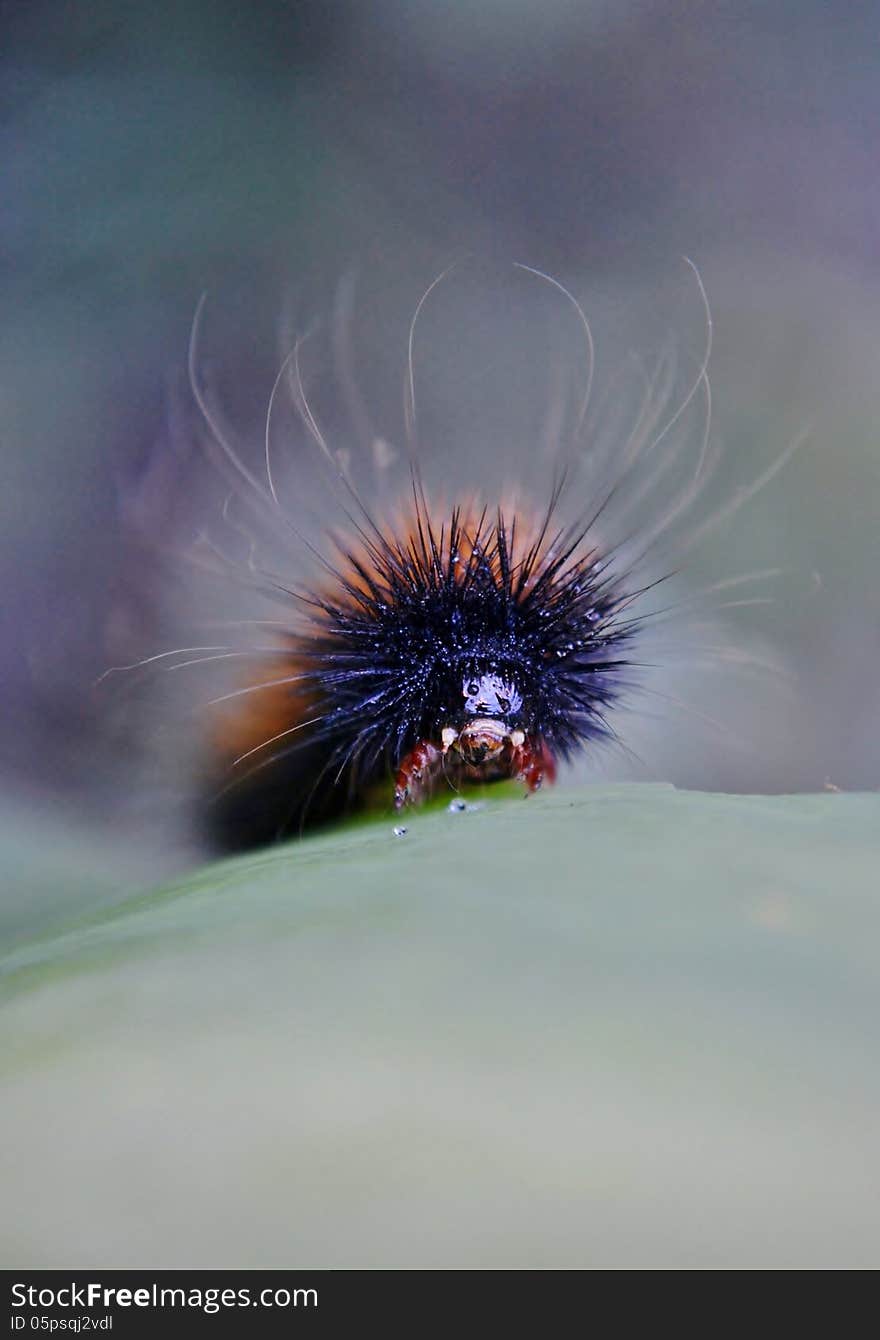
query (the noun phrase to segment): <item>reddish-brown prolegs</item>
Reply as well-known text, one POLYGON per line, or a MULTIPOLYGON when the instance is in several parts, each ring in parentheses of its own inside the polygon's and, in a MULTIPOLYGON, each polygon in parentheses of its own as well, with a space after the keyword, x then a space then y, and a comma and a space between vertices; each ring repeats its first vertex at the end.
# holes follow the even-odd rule
POLYGON ((525 737, 518 730, 510 734, 501 753, 482 765, 471 762, 457 753, 455 732, 449 730, 449 736, 438 745, 428 740, 421 740, 402 761, 395 778, 395 808, 399 810, 408 804, 418 804, 429 795, 438 776, 443 769, 463 781, 478 782, 507 777, 522 781, 530 792, 536 791, 544 782, 553 783, 556 777, 556 761, 546 743, 539 737, 525 737))
POLYGON ((402 761, 395 780, 395 808, 400 809, 407 804, 419 804, 430 791, 435 777, 442 764, 442 750, 429 741, 423 740, 416 745, 402 761))
POLYGON ((525 783, 530 793, 538 790, 545 781, 551 784, 556 780, 556 761, 546 744, 540 737, 530 737, 525 739, 521 745, 513 750, 513 776, 525 783))

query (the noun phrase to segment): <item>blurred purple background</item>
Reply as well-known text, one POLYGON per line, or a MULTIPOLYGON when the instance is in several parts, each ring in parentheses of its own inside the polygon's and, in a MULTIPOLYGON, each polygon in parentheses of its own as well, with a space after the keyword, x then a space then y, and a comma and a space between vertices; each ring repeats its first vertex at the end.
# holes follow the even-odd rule
MULTIPOLYGON (((378 3, 48 3, 0 4, 0 221, 3 624, 0 633, 0 685, 6 710, 0 757, 5 790, 100 815, 119 811, 119 792, 150 789, 133 768, 150 720, 93 691, 94 677, 126 655, 146 655, 185 623, 186 600, 142 542, 174 543, 200 526, 198 472, 185 447, 187 340, 200 292, 212 294, 204 343, 219 369, 230 416, 259 435, 277 360, 278 324, 287 301, 308 318, 332 306, 344 276, 357 274, 367 317, 356 320, 369 399, 376 384, 379 418, 405 354, 406 323, 422 288, 463 251, 487 267, 521 260, 555 274, 587 303, 606 377, 629 348, 655 347, 668 325, 688 350, 700 349, 700 303, 679 259, 685 253, 698 263, 711 301, 716 340, 711 368, 715 429, 735 463, 730 488, 753 479, 806 427, 811 437, 786 470, 695 558, 695 585, 750 569, 781 568, 772 605, 731 611, 725 645, 760 649, 787 671, 785 691, 726 677, 705 702, 757 745, 742 754, 663 709, 643 740, 652 774, 683 784, 746 790, 878 786, 880 601, 876 588, 880 478, 877 372, 880 290, 876 148, 880 111, 876 5, 636 3, 388 0, 378 3)), ((437 307, 434 346, 467 290, 467 278, 437 307)), ((499 357, 484 385, 505 388, 502 326, 496 327, 499 357)), ((450 388, 435 360, 425 399, 450 388)), ((150 805, 133 801, 134 826, 150 805)))

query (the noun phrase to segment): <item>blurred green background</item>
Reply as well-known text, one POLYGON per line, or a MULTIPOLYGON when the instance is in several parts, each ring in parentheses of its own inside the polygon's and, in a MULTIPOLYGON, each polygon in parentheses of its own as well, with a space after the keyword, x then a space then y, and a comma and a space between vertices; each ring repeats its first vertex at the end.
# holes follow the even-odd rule
POLYGON ((878 905, 876 883, 877 796, 719 797, 633 783, 490 801, 480 812, 420 814, 401 840, 382 821, 207 868, 160 890, 108 906, 106 897, 78 898, 79 915, 13 947, 2 958, 3 1191, 0 1256, 18 1267, 190 1267, 873 1268, 878 1256, 878 905))

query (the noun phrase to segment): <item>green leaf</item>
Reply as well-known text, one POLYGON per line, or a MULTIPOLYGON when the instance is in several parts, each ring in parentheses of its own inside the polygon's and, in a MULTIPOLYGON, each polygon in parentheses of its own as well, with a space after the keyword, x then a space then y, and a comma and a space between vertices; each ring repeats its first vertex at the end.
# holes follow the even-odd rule
POLYGON ((666 786, 621 785, 498 797, 456 814, 445 807, 409 815, 401 838, 388 817, 206 867, 155 891, 128 896, 76 893, 63 920, 44 912, 2 959, 3 1118, 4 1262, 20 1267, 131 1266, 868 1266, 877 1262, 880 1149, 878 796, 735 797, 678 792, 666 786))

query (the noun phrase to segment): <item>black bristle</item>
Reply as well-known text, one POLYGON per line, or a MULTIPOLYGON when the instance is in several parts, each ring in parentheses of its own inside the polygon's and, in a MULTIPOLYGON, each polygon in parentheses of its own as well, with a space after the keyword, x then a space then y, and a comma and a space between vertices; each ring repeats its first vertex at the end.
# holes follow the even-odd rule
POLYGON ((568 759, 579 747, 612 734, 605 717, 626 687, 627 651, 635 629, 633 619, 619 617, 631 599, 610 574, 606 557, 590 546, 582 529, 554 528, 556 493, 539 525, 529 533, 528 519, 498 512, 493 525, 485 511, 454 509, 439 530, 421 502, 398 536, 375 528, 369 536, 358 527, 359 546, 344 548, 334 584, 312 591, 309 623, 292 641, 291 659, 298 667, 296 692, 288 693, 289 731, 279 726, 279 738, 236 762, 230 782, 212 808, 212 832, 225 849, 254 845, 333 818, 364 803, 422 741, 437 741, 445 727, 457 728, 465 708, 467 679, 487 675, 512 688, 511 710, 502 716, 505 729, 537 742, 550 756, 568 759))

